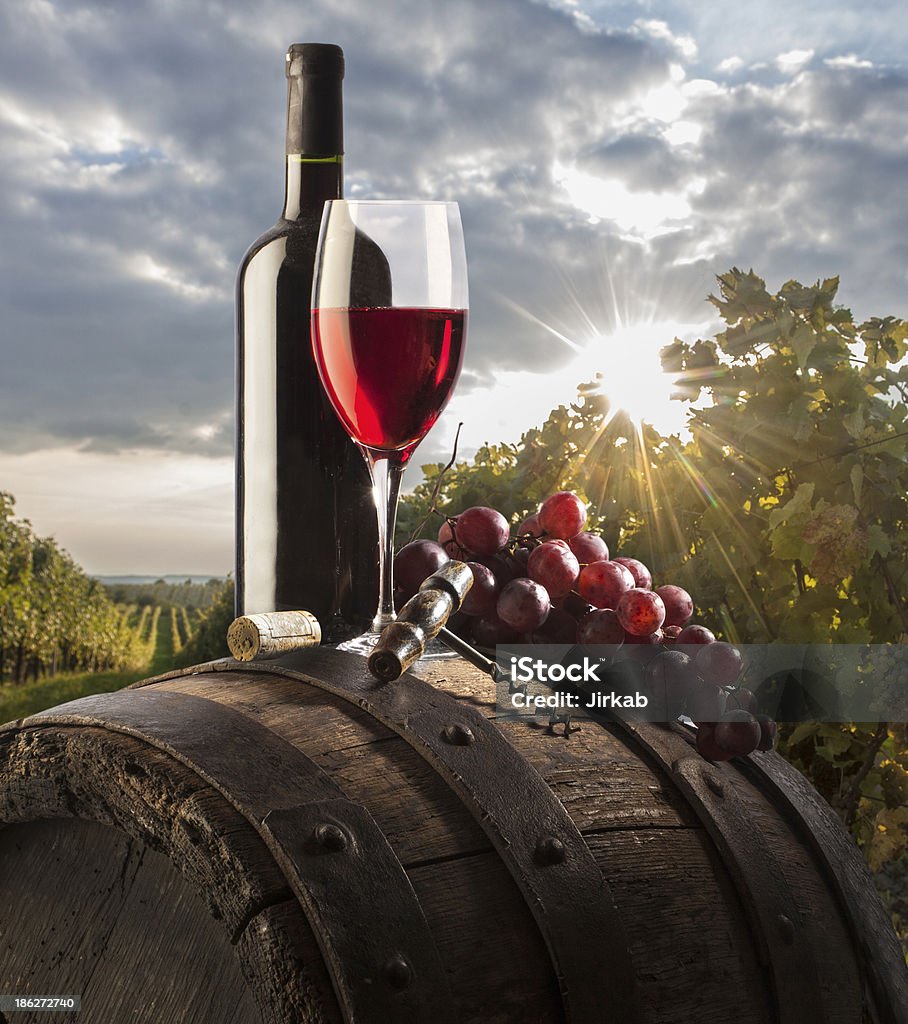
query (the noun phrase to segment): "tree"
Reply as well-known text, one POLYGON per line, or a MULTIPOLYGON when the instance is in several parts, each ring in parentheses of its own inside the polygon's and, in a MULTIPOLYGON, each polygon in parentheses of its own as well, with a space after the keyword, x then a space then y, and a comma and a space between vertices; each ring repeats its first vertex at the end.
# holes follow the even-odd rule
POLYGON ((90 579, 52 539, 35 537, 27 520, 17 520, 14 515, 14 500, 11 495, 0 492, 0 682, 9 676, 18 683, 60 670, 121 668, 133 660, 133 636, 120 612, 97 581, 90 579))

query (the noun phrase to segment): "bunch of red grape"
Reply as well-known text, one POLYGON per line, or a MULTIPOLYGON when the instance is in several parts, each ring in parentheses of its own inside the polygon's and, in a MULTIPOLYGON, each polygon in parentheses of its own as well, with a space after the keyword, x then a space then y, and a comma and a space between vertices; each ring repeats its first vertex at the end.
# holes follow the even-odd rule
POLYGON ((588 509, 575 493, 563 491, 546 498, 537 512, 520 522, 513 539, 507 519, 492 507, 474 506, 444 521, 436 541, 418 540, 405 545, 396 555, 394 569, 399 602, 413 595, 421 583, 452 557, 468 563, 474 582, 458 614, 447 623, 449 628, 482 649, 516 643, 596 645, 609 651, 611 658, 631 662, 652 707, 665 708, 666 721, 683 714, 698 725, 697 749, 714 762, 772 748, 777 731, 776 722, 758 713, 754 693, 736 685, 744 665, 740 650, 718 640, 707 627, 690 623, 694 607, 692 597, 680 586, 668 584, 653 588, 652 573, 634 557, 611 557, 606 543, 599 535, 585 530, 588 509))

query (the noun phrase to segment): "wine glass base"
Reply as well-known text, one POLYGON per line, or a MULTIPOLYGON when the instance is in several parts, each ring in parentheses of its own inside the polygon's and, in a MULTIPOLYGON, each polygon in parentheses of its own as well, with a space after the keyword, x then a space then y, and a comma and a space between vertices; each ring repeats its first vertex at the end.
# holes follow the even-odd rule
POLYGON ((381 633, 369 631, 353 638, 344 641, 336 646, 336 650, 357 654, 367 657, 371 654, 380 638, 381 633))

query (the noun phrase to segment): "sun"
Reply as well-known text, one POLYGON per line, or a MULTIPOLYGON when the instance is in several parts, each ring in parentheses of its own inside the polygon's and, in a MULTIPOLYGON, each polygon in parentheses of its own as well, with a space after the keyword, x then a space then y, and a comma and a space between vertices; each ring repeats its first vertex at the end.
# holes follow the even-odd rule
POLYGON ((689 334, 693 325, 654 321, 620 325, 613 330, 596 335, 578 349, 566 371, 577 378, 577 382, 594 380, 599 374, 600 391, 608 398, 612 408, 624 410, 635 423, 650 423, 663 435, 678 434, 684 430, 687 408, 685 404, 671 398, 676 378, 663 370, 659 353, 677 337, 689 334))

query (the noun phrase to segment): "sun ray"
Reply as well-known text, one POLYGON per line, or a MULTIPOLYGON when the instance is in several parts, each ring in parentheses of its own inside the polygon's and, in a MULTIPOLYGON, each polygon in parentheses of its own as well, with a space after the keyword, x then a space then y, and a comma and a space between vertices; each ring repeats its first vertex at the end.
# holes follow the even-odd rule
POLYGON ((576 353, 582 352, 583 348, 548 323, 508 297, 499 293, 497 297, 501 303, 526 320, 544 329, 576 353))

